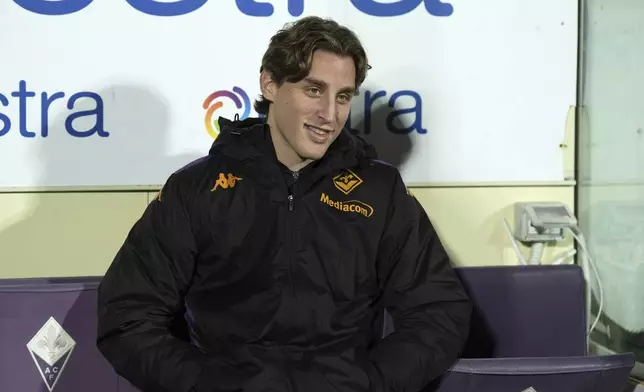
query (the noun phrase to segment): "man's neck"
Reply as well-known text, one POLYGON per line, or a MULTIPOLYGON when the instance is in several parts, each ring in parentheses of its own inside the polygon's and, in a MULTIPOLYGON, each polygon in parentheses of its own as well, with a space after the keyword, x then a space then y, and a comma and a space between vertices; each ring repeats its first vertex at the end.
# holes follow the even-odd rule
POLYGON ((276 124, 272 120, 270 115, 267 120, 269 127, 270 134, 278 161, 292 171, 299 171, 313 161, 309 159, 303 159, 291 148, 289 144, 284 138, 277 128, 276 124))

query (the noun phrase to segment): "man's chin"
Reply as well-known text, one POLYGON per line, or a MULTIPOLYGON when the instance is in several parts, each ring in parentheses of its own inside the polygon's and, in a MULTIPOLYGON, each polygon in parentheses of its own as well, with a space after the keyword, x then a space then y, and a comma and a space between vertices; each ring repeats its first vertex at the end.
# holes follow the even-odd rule
POLYGON ((318 144, 312 143, 307 146, 301 152, 300 156, 308 160, 319 160, 325 155, 328 150, 329 146, 326 144, 318 144))
POLYGON ((328 146, 325 145, 324 148, 320 148, 318 151, 314 151, 316 152, 310 155, 312 155, 312 159, 317 160, 322 159, 326 154, 328 150, 328 146))

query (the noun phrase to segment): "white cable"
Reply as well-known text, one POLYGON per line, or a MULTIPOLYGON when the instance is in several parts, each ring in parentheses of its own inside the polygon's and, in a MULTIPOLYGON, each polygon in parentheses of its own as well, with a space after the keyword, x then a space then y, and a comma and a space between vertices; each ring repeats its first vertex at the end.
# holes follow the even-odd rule
POLYGON ((588 265, 593 271, 597 282, 599 294, 599 308, 595 320, 589 328, 588 335, 590 335, 594 330, 600 318, 603 308, 603 291, 600 277, 598 271, 589 251, 588 251, 584 237, 579 227, 576 226, 569 228, 569 230, 580 246, 583 251, 581 255, 582 265, 582 270, 584 273, 584 277, 587 283, 586 296, 586 306, 589 317, 591 313, 591 302, 592 290, 588 265))
POLYGON ((512 244, 516 254, 519 260, 523 265, 527 265, 528 264, 523 254, 520 249, 517 241, 513 234, 508 222, 505 218, 503 218, 504 226, 512 244))
POLYGON ((520 262, 524 265, 537 265, 541 264, 541 260, 545 246, 545 243, 541 242, 535 242, 530 246, 531 252, 530 260, 526 260, 525 256, 521 251, 518 242, 512 233, 512 231, 509 224, 505 218, 503 218, 504 226, 517 256, 520 262))
POLYGON ((556 265, 567 264, 567 261, 569 258, 572 263, 572 258, 577 252, 576 248, 571 248, 561 253, 555 257, 551 263, 552 265, 556 265))
POLYGON ((544 242, 534 242, 531 246, 531 255, 529 260, 529 264, 532 265, 537 265, 541 264, 541 258, 544 250, 545 244, 544 242))

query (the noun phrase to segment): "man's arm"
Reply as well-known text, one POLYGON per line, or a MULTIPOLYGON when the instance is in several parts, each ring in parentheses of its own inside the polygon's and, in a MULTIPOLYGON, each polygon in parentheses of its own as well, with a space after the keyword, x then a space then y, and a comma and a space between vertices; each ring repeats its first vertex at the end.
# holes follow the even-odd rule
POLYGON ((194 392, 207 362, 206 355, 189 343, 172 336, 169 329, 172 321, 180 312, 184 295, 189 285, 195 266, 196 244, 174 174, 169 179, 159 196, 149 204, 142 216, 134 225, 101 282, 98 297, 98 348, 113 367, 115 371, 143 391, 194 392))
POLYGON ((431 381, 441 375, 458 359, 469 332, 469 322, 472 308, 471 304, 427 215, 418 201, 408 193, 399 174, 391 198, 386 231, 381 241, 378 257, 378 270, 383 304, 394 320, 395 331, 376 345, 369 355, 385 391, 408 392, 418 392, 431 381))

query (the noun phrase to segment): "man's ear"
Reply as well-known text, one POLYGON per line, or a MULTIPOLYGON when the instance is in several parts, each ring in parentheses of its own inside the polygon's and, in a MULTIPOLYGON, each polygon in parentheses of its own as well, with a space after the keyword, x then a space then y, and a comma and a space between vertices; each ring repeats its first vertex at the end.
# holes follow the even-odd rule
POLYGON ((266 71, 262 71, 260 75, 260 88, 262 96, 269 101, 273 102, 275 98, 276 91, 277 85, 274 81, 271 74, 266 71))

